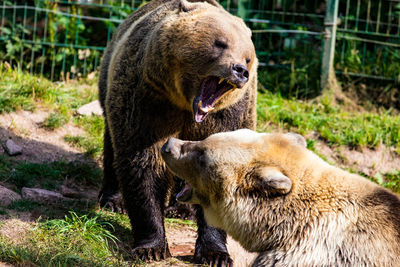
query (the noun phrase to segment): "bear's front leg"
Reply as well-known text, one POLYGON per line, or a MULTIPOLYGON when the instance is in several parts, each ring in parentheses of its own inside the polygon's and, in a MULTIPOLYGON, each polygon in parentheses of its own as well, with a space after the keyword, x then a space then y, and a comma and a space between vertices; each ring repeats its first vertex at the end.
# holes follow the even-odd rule
POLYGON ((132 253, 134 258, 146 261, 167 259, 170 255, 165 234, 163 212, 167 193, 170 186, 169 181, 165 175, 165 168, 158 162, 156 157, 158 149, 151 147, 140 151, 129 153, 132 156, 124 155, 116 157, 114 165, 118 176, 126 210, 130 219, 132 227, 134 242, 134 247, 132 253))
POLYGON ((196 241, 195 251, 194 258, 195 263, 202 264, 206 264, 210 266, 216 267, 233 266, 233 261, 230 257, 226 245, 226 233, 222 230, 212 227, 207 224, 205 220, 203 211, 201 207, 195 204, 197 222, 198 228, 198 237, 196 241))

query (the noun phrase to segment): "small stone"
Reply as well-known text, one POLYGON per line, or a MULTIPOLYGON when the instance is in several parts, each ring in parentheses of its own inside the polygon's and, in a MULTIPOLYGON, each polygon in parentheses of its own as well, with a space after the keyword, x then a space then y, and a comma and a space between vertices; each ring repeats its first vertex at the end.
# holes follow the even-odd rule
POLYGON ((79 192, 75 190, 64 185, 63 184, 60 188, 61 194, 66 197, 75 198, 82 198, 82 193, 79 192))
POLYGON ((61 193, 56 192, 38 188, 29 188, 23 187, 21 191, 22 194, 22 198, 25 199, 35 202, 43 204, 57 205, 63 202, 69 201, 72 199, 64 197, 61 193))
POLYGON ((17 193, 5 187, 0 185, 0 206, 6 207, 6 206, 10 205, 13 201, 22 199, 21 198, 21 196, 17 193))
POLYGON ((77 110, 77 113, 81 115, 88 116, 95 115, 102 116, 103 112, 103 111, 98 100, 97 100, 95 101, 94 101, 85 105, 84 105, 77 110))
POLYGON ((8 139, 4 145, 3 143, 3 146, 5 150, 10 156, 14 156, 17 155, 22 154, 22 147, 16 144, 12 139, 8 139))

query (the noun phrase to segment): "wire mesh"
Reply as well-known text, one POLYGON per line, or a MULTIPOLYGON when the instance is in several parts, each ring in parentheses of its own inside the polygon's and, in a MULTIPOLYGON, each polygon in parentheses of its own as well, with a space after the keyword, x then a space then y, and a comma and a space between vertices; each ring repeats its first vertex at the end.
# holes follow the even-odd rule
MULTIPOLYGON (((0 60, 6 61, 32 73, 43 75, 53 80, 62 80, 84 76, 98 69, 102 54, 113 33, 123 19, 146 2, 145 1, 123 0, 13 0, 0 3, 0 60)), ((253 31, 253 38, 260 61, 259 77, 261 82, 267 89, 291 96, 311 96, 319 93, 321 68, 322 44, 325 37, 324 24, 326 2, 322 0, 262 0, 258 1, 242 0, 225 0, 220 2, 229 12, 243 18, 253 31)), ((338 74, 379 79, 395 83, 399 81, 400 60, 400 3, 396 0, 339 0, 339 20, 335 56, 335 68, 338 74)))
POLYGON ((341 22, 338 27, 337 40, 337 45, 335 65, 337 73, 350 76, 380 80, 391 81, 395 83, 400 81, 400 2, 395 0, 345 0, 340 2, 341 12, 341 22))

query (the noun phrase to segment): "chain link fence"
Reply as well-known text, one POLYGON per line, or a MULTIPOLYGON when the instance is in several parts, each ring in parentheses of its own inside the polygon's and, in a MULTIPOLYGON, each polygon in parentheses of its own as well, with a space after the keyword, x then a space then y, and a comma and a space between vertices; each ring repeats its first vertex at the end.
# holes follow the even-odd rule
MULTIPOLYGON (((385 82, 390 90, 398 89, 400 78, 400 0, 263 0, 259 1, 241 0, 219 1, 231 13, 243 18, 253 32, 253 38, 260 61, 259 75, 260 81, 267 89, 292 97, 310 97, 318 94, 324 83, 324 73, 329 73, 329 68, 334 68, 340 80, 365 79, 373 81, 385 82)), ((27 71, 45 76, 52 80, 63 80, 85 76, 97 70, 104 50, 113 33, 123 19, 146 2, 145 1, 103 0, 33 0, 29 1, 3 1, 0 6, 0 59, 27 71)))

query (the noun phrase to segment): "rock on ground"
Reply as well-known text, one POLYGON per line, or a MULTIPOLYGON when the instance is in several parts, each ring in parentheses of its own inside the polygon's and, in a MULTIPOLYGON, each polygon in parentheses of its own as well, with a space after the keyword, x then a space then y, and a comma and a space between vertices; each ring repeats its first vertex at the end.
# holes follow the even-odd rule
POLYGON ((102 116, 103 112, 103 111, 98 100, 97 100, 95 101, 94 101, 85 105, 84 105, 77 110, 77 113, 81 115, 89 116, 94 115, 102 116))
POLYGON ((16 144, 13 140, 9 139, 8 139, 3 146, 5 150, 10 156, 14 156, 17 155, 22 154, 22 147, 16 144))
POLYGON ((13 201, 21 199, 21 196, 17 193, 5 187, 0 185, 0 206, 6 207, 6 206, 10 205, 13 201))
POLYGON ((61 194, 57 192, 36 188, 29 188, 23 187, 21 191, 22 195, 22 198, 25 199, 35 202, 43 204, 48 204, 53 205, 71 200, 70 198, 66 198, 61 194))

